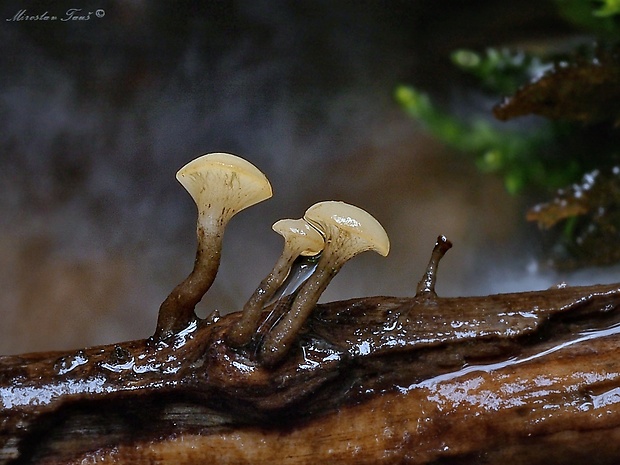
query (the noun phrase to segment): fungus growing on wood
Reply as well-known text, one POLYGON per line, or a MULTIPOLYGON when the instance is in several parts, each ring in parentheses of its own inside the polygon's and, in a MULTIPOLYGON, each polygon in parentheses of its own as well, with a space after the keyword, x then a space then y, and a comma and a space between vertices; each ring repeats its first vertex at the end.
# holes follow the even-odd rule
POLYGON ((437 297, 435 286, 437 278, 437 271, 439 263, 447 251, 452 247, 452 243, 444 236, 440 235, 437 239, 424 275, 418 284, 416 290, 416 297, 422 297, 433 298, 437 297))
POLYGON ((261 351, 261 360, 268 365, 277 364, 288 351, 298 332, 313 310, 320 296, 331 280, 348 260, 362 252, 372 250, 384 256, 388 254, 390 245, 388 236, 381 224, 367 212, 355 206, 343 202, 327 201, 315 204, 306 211, 304 219, 319 230, 325 238, 325 246, 315 271, 304 284, 293 302, 290 310, 266 336, 261 351))
POLYGON ((162 338, 181 330, 196 318, 194 308, 211 286, 216 276, 220 261, 223 234, 226 226, 233 216, 244 209, 271 197, 272 193, 271 185, 263 173, 249 162, 237 156, 225 153, 210 153, 191 161, 177 172, 177 179, 194 199, 198 209, 197 233, 198 239, 198 246, 193 270, 183 282, 176 286, 160 307, 155 337, 162 338))
POLYGON ((273 296, 283 283, 290 271, 293 262, 300 256, 314 256, 321 252, 324 246, 323 236, 313 227, 303 219, 282 219, 273 224, 272 229, 284 238, 284 247, 281 255, 269 275, 264 279, 244 306, 240 320, 235 324, 228 335, 228 342, 235 347, 240 347, 248 344, 257 328, 258 321, 264 306, 273 296))

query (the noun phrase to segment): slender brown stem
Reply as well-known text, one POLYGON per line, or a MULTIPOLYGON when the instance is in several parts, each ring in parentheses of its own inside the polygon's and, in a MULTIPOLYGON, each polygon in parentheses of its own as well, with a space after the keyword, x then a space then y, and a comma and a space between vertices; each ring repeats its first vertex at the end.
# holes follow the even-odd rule
POLYGON ((259 319, 265 304, 274 294, 286 278, 297 255, 285 247, 281 256, 268 276, 262 280, 259 286, 244 306, 241 317, 233 326, 227 336, 229 344, 238 348, 247 345, 251 340, 252 336, 257 330, 259 319))
POLYGON ((417 286, 416 293, 417 297, 425 295, 429 297, 436 297, 435 287, 437 275, 437 269, 440 261, 448 250, 452 247, 452 243, 444 236, 442 235, 438 237, 435 245, 424 276, 417 286))
POLYGON ((162 339, 187 327, 191 322, 197 318, 194 309, 211 286, 216 276, 220 264, 222 238, 221 234, 208 233, 199 225, 197 229, 198 241, 198 246, 193 270, 184 281, 177 285, 167 297, 160 307, 155 335, 155 339, 162 339))
POLYGON ((336 266, 327 263, 323 264, 319 262, 316 270, 302 287, 292 304, 291 310, 287 313, 265 337, 263 345, 260 349, 260 356, 261 362, 268 366, 273 366, 282 360, 290 349, 301 328, 313 311, 319 298, 332 279, 337 273, 342 265, 336 266))

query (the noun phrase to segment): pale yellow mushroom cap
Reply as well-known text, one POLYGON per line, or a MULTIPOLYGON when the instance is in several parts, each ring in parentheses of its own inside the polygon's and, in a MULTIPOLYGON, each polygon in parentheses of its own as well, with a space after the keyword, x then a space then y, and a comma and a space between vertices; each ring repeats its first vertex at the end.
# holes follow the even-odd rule
POLYGON ((327 241, 338 240, 338 247, 348 249, 340 251, 343 255, 351 257, 365 251, 373 250, 385 257, 389 253, 390 243, 386 232, 379 222, 367 212, 353 205, 337 201, 324 201, 311 206, 304 214, 304 219, 324 233, 327 241))
POLYGON ((184 166, 177 172, 176 177, 192 197, 196 204, 203 221, 211 221, 220 225, 225 225, 237 212, 272 197, 272 188, 266 176, 251 163, 237 156, 226 153, 209 153, 195 159, 184 166))
POLYGON ((282 219, 273 224, 272 229, 283 237, 291 249, 298 250, 300 255, 309 256, 316 255, 323 249, 325 241, 323 237, 316 229, 303 219, 282 219))

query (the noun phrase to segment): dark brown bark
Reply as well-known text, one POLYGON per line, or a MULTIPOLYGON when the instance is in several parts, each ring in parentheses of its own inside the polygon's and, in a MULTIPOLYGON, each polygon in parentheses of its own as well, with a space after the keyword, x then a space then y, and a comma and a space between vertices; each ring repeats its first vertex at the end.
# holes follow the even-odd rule
POLYGON ((226 333, 240 314, 196 322, 164 340, 149 339, 71 352, 0 357, 0 463, 72 463, 103 458, 118 463, 315 463, 322 460, 332 463, 436 464, 441 463, 580 463, 585 455, 590 463, 618 463, 620 452, 612 439, 620 437, 620 361, 616 354, 620 338, 616 327, 620 319, 620 285, 601 285, 482 297, 440 298, 428 293, 413 298, 371 297, 318 305, 283 362, 275 367, 265 367, 256 358, 262 335, 244 349, 232 349, 226 342, 226 333))

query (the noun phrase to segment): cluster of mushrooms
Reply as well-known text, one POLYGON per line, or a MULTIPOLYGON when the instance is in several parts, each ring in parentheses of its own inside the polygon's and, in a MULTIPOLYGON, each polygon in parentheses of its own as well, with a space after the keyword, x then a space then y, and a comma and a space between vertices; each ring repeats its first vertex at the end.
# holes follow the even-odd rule
MULTIPOLYGON (((313 204, 300 219, 282 219, 273 224, 273 230, 284 237, 284 249, 270 274, 263 280, 243 308, 241 317, 232 327, 228 335, 228 344, 239 349, 248 345, 259 327, 266 304, 280 291, 296 260, 308 256, 316 265, 311 274, 297 288, 292 296, 283 297, 276 303, 281 313, 263 338, 257 352, 260 361, 266 365, 275 365, 286 355, 300 329, 312 312, 321 294, 346 261, 364 251, 373 250, 385 257, 389 251, 389 239, 384 229, 374 217, 358 207, 340 201, 326 201, 313 204)), ((155 337, 161 339, 181 331, 197 319, 194 308, 212 285, 219 267, 223 233, 228 222, 235 214, 272 196, 272 188, 266 176, 251 163, 235 155, 224 153, 210 153, 193 160, 178 171, 176 177, 192 197, 198 208, 197 234, 198 244, 194 268, 188 277, 173 289, 160 308, 155 337)))

